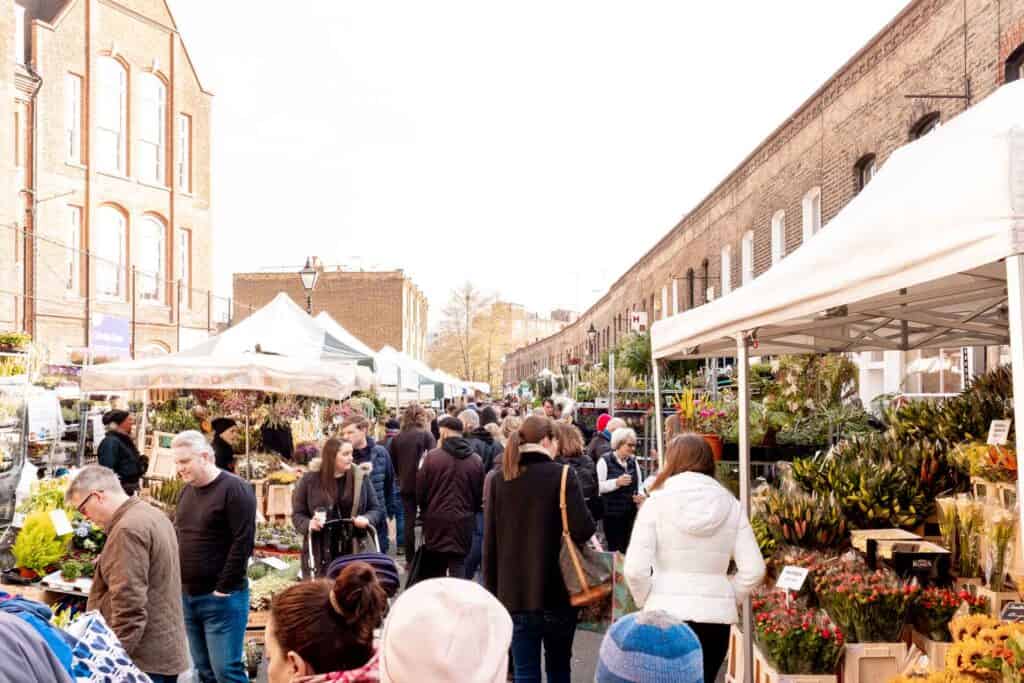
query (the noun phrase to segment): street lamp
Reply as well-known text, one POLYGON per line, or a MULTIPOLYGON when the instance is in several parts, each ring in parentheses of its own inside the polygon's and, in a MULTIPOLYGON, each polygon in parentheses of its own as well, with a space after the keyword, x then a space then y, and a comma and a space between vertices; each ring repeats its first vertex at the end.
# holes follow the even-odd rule
POLYGON ((304 267, 299 273, 302 284, 306 292, 307 304, 307 313, 312 315, 312 293, 317 283, 319 276, 319 270, 313 267, 311 259, 308 256, 304 267))
POLYGON ((598 334, 598 333, 593 324, 592 321, 587 332, 590 349, 591 362, 594 362, 595 350, 595 340, 598 334))

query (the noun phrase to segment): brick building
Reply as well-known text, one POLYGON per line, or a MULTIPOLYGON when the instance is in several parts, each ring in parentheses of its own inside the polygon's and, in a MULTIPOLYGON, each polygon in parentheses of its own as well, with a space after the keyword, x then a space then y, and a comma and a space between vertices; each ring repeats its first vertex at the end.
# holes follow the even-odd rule
MULTIPOLYGON (((754 279, 823 228, 860 190, 896 148, 923 135, 980 100, 1007 81, 1024 77, 1024 0, 914 0, 826 82, 687 215, 610 287, 603 297, 562 332, 508 355, 504 368, 505 384, 518 383, 546 367, 557 369, 571 357, 589 357, 587 330, 594 325, 596 354, 614 346, 629 330, 629 313, 644 311, 649 322, 701 305, 754 279), (950 98, 911 97, 907 95, 955 95, 950 98)), ((865 357, 861 381, 875 382, 877 391, 898 389, 905 366, 923 352, 889 352, 865 357)), ((950 383, 924 373, 910 391, 950 390, 950 383)))
POLYGON ((0 138, 0 328, 28 330, 57 363, 80 354, 81 347, 96 347, 99 330, 124 330, 122 351, 140 356, 170 352, 207 334, 216 322, 212 294, 210 148, 211 93, 203 88, 164 0, 17 0, 0 4, 0 115, 13 132, 0 138))
MULTIPOLYGON (((356 337, 375 350, 388 345, 422 361, 426 357, 428 303, 426 297, 402 270, 373 272, 343 270, 339 267, 320 267, 321 273, 312 296, 313 315, 325 311, 356 337)), ((306 294, 298 274, 299 266, 283 272, 236 273, 233 277, 233 296, 237 311, 262 307, 280 292, 285 292, 302 307, 306 307, 306 294)))

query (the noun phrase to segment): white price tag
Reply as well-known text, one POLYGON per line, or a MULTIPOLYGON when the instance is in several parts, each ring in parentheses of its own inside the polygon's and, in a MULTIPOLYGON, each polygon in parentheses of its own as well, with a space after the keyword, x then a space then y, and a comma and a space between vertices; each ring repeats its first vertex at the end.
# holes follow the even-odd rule
POLYGON ((12 523, 12 526, 19 529, 23 527, 27 516, 25 513, 20 513, 15 513, 12 523))
POLYGON ((259 560, 270 567, 275 570, 282 571, 288 568, 288 564, 282 560, 276 557, 266 557, 259 560))
POLYGON ((69 520, 64 510, 62 509, 58 509, 50 511, 50 517, 55 529, 56 534, 58 537, 68 535, 74 532, 69 520))
POLYGON ((991 423, 987 443, 990 445, 1006 445, 1012 421, 1013 420, 993 420, 991 423))
POLYGON ((800 591, 808 576, 809 569, 795 566, 786 566, 780 574, 776 583, 776 587, 795 592, 800 591))

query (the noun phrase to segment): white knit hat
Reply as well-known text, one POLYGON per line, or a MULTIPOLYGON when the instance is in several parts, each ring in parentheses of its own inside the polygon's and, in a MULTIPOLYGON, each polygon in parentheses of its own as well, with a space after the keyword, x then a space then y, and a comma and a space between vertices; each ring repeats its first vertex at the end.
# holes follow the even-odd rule
POLYGON ((382 683, 505 683, 507 674, 508 654, 513 628, 511 617, 501 603, 484 588, 472 581, 449 578, 422 581, 401 595, 392 606, 384 626, 380 649, 380 675, 382 683))

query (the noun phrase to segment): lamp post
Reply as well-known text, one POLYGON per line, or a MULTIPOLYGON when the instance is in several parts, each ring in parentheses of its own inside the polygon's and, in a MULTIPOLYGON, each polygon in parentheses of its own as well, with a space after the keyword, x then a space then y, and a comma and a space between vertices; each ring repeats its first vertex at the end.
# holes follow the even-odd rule
POLYGON ((307 313, 312 315, 312 293, 317 283, 319 276, 319 270, 313 266, 311 258, 307 257, 304 268, 299 273, 301 281, 306 293, 307 303, 307 313))
POLYGON ((593 324, 592 321, 587 332, 590 349, 590 357, 591 363, 596 362, 595 355, 595 343, 598 333, 593 324))

